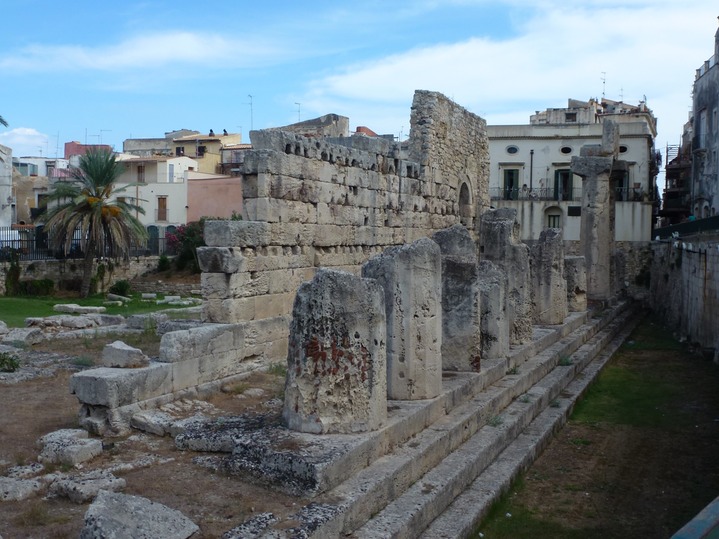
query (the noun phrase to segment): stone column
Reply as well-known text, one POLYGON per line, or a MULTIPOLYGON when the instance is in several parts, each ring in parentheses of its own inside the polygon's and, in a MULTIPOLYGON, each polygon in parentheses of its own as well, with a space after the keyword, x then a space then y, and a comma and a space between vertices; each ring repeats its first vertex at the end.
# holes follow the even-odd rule
POLYGON ((532 247, 532 273, 534 284, 534 309, 536 322, 542 324, 561 324, 568 314, 567 297, 567 284, 564 273, 564 248, 561 229, 555 228, 551 228, 541 231, 539 241, 532 247))
POLYGON ((571 163, 571 171, 583 178, 583 192, 580 240, 582 253, 585 258, 587 270, 587 295, 590 300, 606 301, 613 296, 611 281, 612 277, 611 265, 614 248, 614 226, 610 176, 615 158, 618 153, 619 134, 618 125, 610 121, 604 121, 604 127, 602 145, 588 145, 581 148, 580 157, 573 157, 571 163))
POLYGON ((521 344, 531 340, 533 318, 532 311, 530 261, 529 248, 520 239, 520 225, 516 217, 516 209, 508 208, 502 208, 495 210, 489 210, 481 215, 481 259, 493 261, 507 276, 507 321, 509 325, 509 339, 512 344, 521 344))
POLYGON ((348 273, 321 268, 312 280, 301 285, 295 299, 290 330, 283 418, 289 429, 319 434, 328 433, 352 433, 376 430, 385 422, 387 415, 386 354, 386 325, 383 290, 376 281, 361 278, 348 273))
POLYGON ((586 294, 587 280, 585 260, 583 256, 566 256, 564 259, 564 267, 565 277, 567 284, 567 298, 569 311, 585 311, 587 308, 587 301, 586 294))
POLYGON ((481 335, 480 354, 483 359, 505 358, 509 352, 509 326, 506 316, 506 274, 490 261, 483 260, 478 263, 481 310, 481 335))
POLYGON ((480 371, 481 316, 479 280, 476 247, 467 229, 461 225, 454 226, 436 233, 431 238, 439 245, 442 256, 442 366, 443 370, 464 371, 480 371))
POLYGON ((408 245, 393 247, 368 261, 362 268, 362 277, 376 279, 384 289, 387 326, 387 376, 388 398, 407 400, 435 398, 441 392, 442 372, 442 304, 441 255, 439 246, 427 237, 408 245))

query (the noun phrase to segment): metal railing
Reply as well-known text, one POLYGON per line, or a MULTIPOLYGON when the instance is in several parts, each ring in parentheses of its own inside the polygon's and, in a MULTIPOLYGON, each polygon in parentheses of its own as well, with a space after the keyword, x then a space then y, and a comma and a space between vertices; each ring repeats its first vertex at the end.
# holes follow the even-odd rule
POLYGON ((494 200, 537 200, 546 201, 550 200, 563 201, 581 201, 582 193, 581 188, 574 188, 567 190, 557 190, 553 188, 512 188, 492 187, 490 190, 490 197, 494 200))
POLYGON ((719 215, 690 221, 660 228, 656 228, 653 232, 653 236, 662 239, 671 238, 675 232, 678 237, 701 233, 713 233, 719 231, 719 215))
MULTIPOLYGON (((71 248, 67 255, 61 250, 53 249, 49 247, 47 235, 41 227, 18 229, 10 227, 0 227, 0 262, 10 261, 15 253, 22 261, 64 259, 78 259, 83 258, 84 254, 80 246, 80 235, 76 234, 71 248)), ((130 250, 130 256, 134 257, 168 255, 176 254, 168 247, 165 237, 150 237, 141 245, 132 244, 130 250)))

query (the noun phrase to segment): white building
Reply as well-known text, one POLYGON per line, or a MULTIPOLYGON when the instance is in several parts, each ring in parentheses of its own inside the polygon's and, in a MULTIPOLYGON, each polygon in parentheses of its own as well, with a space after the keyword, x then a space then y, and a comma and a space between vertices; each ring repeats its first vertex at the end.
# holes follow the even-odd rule
POLYGON ((0 145, 0 227, 8 227, 15 222, 15 202, 13 197, 12 180, 12 150, 8 147, 0 145))
POLYGON ((615 240, 620 241, 649 241, 651 237, 656 174, 658 170, 654 148, 654 139, 656 135, 656 119, 644 103, 634 106, 608 100, 584 102, 570 99, 567 108, 546 110, 532 115, 528 125, 502 125, 488 126, 490 154, 490 194, 493 207, 509 207, 517 209, 517 215, 522 227, 521 236, 524 241, 538 240, 542 230, 551 227, 562 228, 565 240, 578 241, 580 237, 582 179, 570 172, 571 157, 578 156, 583 145, 601 145, 603 119, 611 119, 619 124, 620 136, 620 153, 618 159, 625 162, 625 170, 614 175, 615 193, 615 240))

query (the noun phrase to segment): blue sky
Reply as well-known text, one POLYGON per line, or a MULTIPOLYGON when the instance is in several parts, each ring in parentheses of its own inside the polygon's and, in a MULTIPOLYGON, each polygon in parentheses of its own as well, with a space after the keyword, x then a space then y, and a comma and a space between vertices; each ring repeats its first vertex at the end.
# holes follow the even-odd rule
POLYGON ((525 124, 536 110, 566 106, 567 98, 586 99, 603 96, 636 104, 645 97, 659 119, 658 148, 678 143, 691 106, 691 91, 695 70, 712 55, 719 8, 715 0, 574 0, 478 0, 350 1, 336 0, 247 2, 132 1, 103 3, 85 1, 15 0, 4 5, 0 38, 0 113, 10 125, 0 129, 0 144, 11 147, 15 156, 61 156, 66 141, 112 144, 119 151, 125 138, 158 137, 176 128, 238 132, 248 141, 249 130, 283 125, 333 112, 349 117, 351 130, 362 124, 382 134, 408 135, 411 100, 415 89, 439 91, 493 124, 525 124))

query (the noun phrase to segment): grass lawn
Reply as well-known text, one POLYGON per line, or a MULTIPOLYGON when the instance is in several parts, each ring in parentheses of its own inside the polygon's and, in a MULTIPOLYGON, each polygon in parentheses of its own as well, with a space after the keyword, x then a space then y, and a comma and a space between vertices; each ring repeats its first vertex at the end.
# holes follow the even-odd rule
MULTIPOLYGON (((87 298, 27 297, 0 297, 0 320, 4 321, 9 327, 24 327, 26 317, 44 317, 60 313, 54 311, 53 306, 57 304, 71 303, 86 306, 101 306, 105 300, 104 295, 97 295, 87 298)), ((140 295, 133 295, 133 300, 124 306, 107 306, 106 314, 120 314, 125 316, 156 311, 169 308, 165 305, 157 305, 154 301, 150 302, 141 301, 140 295)))
POLYGON ((494 506, 473 537, 485 539, 584 539, 618 537, 669 537, 695 515, 719 493, 719 469, 716 465, 716 448, 719 441, 719 396, 715 390, 719 381, 719 366, 703 358, 676 341, 657 321, 647 318, 641 323, 578 403, 567 424, 555 437, 543 454, 494 506))

